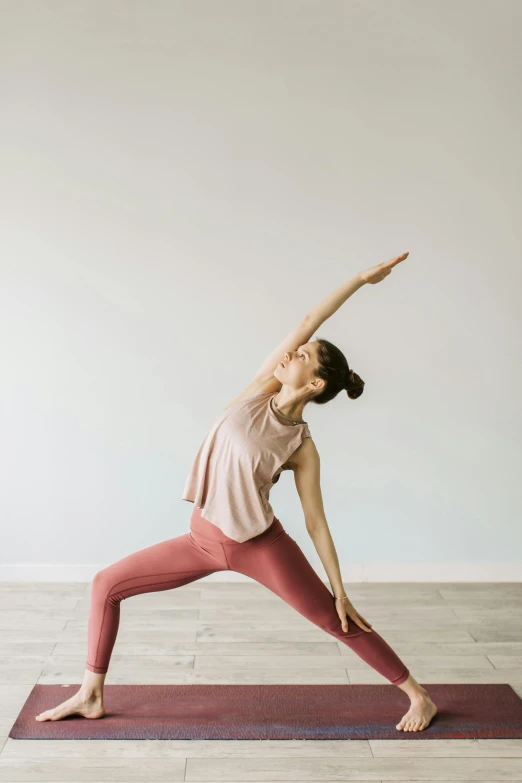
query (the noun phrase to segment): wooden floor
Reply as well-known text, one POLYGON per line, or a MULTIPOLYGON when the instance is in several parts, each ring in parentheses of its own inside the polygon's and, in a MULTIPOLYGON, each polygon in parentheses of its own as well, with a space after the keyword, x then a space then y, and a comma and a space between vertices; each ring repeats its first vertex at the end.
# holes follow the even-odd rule
MULTIPOLYGON (((43 781, 91 782, 228 781, 522 781, 522 740, 496 740, 208 741, 80 741, 13 740, 7 734, 35 683, 81 683, 84 670, 90 583, 5 583, 0 583, 0 782, 43 781)), ((120 629, 105 683, 388 683, 343 644, 315 626, 258 583, 227 583, 201 580, 174 590, 133 597, 122 603, 120 629)), ((431 584, 345 584, 346 590, 357 610, 364 615, 394 648, 420 683, 509 683, 522 696, 522 584, 431 584)), ((409 704, 404 695, 404 709, 395 715, 397 723, 409 704)))

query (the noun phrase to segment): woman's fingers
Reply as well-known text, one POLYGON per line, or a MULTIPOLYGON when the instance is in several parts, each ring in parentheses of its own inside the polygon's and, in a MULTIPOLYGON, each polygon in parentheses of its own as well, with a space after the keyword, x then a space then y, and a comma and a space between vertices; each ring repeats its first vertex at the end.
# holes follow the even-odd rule
POLYGON ((394 266, 406 258, 409 254, 409 252, 406 252, 385 262, 384 261, 384 266, 388 268, 390 268, 394 266))
POLYGON ((391 273, 393 267, 405 259, 409 255, 409 251, 398 256, 381 263, 362 272, 360 274, 364 282, 374 284, 380 282, 391 273))
POLYGON ((370 633, 371 629, 370 625, 358 612, 357 615, 354 619, 358 626, 362 628, 364 630, 370 633))
POLYGON ((395 257, 379 264, 377 267, 381 272, 387 275, 391 273, 393 267, 394 267, 408 256, 408 252, 399 256, 395 257))
POLYGON ((342 601, 334 601, 339 618, 341 622, 342 630, 347 633, 348 627, 348 618, 346 608, 341 604, 345 603, 342 601))

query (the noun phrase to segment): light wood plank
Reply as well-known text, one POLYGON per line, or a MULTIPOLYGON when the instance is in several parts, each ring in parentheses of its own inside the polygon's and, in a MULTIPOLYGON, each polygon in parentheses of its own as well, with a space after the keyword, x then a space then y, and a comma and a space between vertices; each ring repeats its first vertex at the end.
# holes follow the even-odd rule
MULTIPOLYGON (((194 667, 198 671, 205 672, 250 669, 269 669, 274 671, 312 669, 322 670, 327 669, 332 670, 344 668, 357 668, 368 669, 368 664, 358 656, 354 650, 348 648, 350 655, 348 661, 346 656, 339 656, 333 660, 330 656, 294 656, 290 655, 256 656, 215 655, 197 658, 194 667)), ((486 656, 469 656, 463 657, 438 655, 440 656, 411 656, 406 663, 410 669, 449 670, 466 670, 472 672, 487 672, 494 671, 494 667, 486 656)))
POLYGON ((392 742, 388 740, 368 740, 374 757, 395 757, 404 758, 409 757, 420 758, 438 757, 475 758, 522 758, 522 739, 441 739, 430 741, 412 741, 399 739, 392 742))
POLYGON ((414 781, 418 780, 441 781, 459 780, 480 781, 522 781, 522 766, 519 758, 502 758, 502 771, 498 765, 498 760, 486 757, 472 758, 449 758, 431 757, 426 759, 411 757, 405 758, 339 759, 326 757, 322 759, 269 758, 231 759, 213 759, 187 758, 186 781, 367 781, 414 781))
POLYGON ((130 764, 125 758, 103 757, 93 759, 85 758, 79 764, 77 759, 63 758, 33 759, 35 758, 10 757, 0 753, 0 782, 5 783, 30 783, 34 781, 40 783, 70 783, 74 781, 78 783, 111 781, 111 783, 143 783, 150 780, 159 783, 185 780, 186 760, 181 758, 148 758, 144 759, 134 758, 130 764))
POLYGON ((329 756, 341 758, 373 758, 368 740, 291 740, 262 740, 262 747, 259 740, 159 740, 155 741, 139 740, 134 741, 114 740, 103 742, 95 740, 72 740, 61 743, 50 740, 17 740, 9 739, 4 751, 5 757, 40 758, 91 758, 110 757, 131 759, 138 758, 248 758, 258 756, 261 746, 263 757, 280 757, 309 758, 329 756))
MULTIPOLYGON (((221 655, 238 655, 242 656, 261 655, 265 656, 280 655, 296 655, 300 656, 317 655, 340 657, 341 653, 335 639, 326 634, 324 641, 313 642, 277 641, 271 643, 267 642, 221 643, 217 642, 213 644, 186 641, 181 643, 173 632, 171 639, 167 639, 165 633, 157 634, 154 640, 148 636, 138 641, 120 641, 119 634, 112 652, 121 656, 174 655, 186 655, 206 657, 213 657, 221 655)), ((47 656, 51 653, 56 660, 62 657, 79 657, 85 654, 87 643, 83 642, 60 642, 48 649, 47 656)), ((22 645, 14 645, 18 654, 22 652, 22 645)), ((0 645, 0 654, 4 654, 2 645, 0 645)))

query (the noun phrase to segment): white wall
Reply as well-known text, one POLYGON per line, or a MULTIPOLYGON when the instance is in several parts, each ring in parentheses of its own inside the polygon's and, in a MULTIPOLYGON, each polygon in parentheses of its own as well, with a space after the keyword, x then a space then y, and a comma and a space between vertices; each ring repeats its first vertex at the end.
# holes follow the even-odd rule
MULTIPOLYGON (((200 441, 218 412, 247 384, 272 347, 317 302, 359 270, 408 250, 411 256, 378 286, 364 286, 315 334, 335 342, 367 384, 362 398, 350 403, 343 393, 325 407, 309 405, 304 412, 321 455, 324 503, 345 579, 521 580, 522 571, 521 482, 521 109, 520 94, 522 7, 518 0, 389 1, 125 0, 0 1, 2 351, 1 356, 1 578, 88 579, 98 569, 138 549, 187 532, 193 506, 180 498, 185 478, 200 441)), ((274 511, 320 571, 290 473, 270 493, 274 511)))

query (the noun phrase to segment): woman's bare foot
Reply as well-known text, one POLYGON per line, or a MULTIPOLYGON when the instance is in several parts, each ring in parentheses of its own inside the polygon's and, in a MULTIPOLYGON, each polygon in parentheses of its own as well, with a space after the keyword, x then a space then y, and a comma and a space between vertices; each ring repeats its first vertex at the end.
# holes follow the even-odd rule
POLYGON ((437 708, 427 693, 413 700, 408 711, 402 718, 400 722, 396 725, 396 729, 406 731, 421 731, 427 727, 437 712, 437 708))
POLYGON ((79 691, 70 698, 54 708, 43 712, 36 716, 36 720, 40 721, 53 720, 59 720, 71 714, 79 714, 86 718, 95 719, 103 717, 105 710, 103 704, 103 696, 99 693, 93 693, 87 694, 80 689, 79 691))

